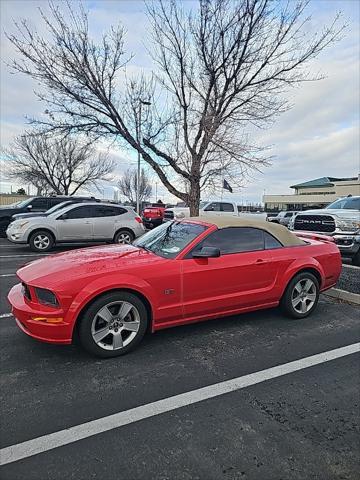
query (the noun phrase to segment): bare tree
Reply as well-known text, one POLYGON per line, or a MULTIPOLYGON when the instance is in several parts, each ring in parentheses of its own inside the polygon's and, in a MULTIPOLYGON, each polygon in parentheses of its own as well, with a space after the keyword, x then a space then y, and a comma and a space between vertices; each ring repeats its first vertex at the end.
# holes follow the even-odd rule
POLYGON ((122 27, 112 28, 98 45, 89 36, 88 19, 85 11, 74 12, 69 5, 66 14, 50 3, 50 15, 41 14, 50 35, 46 38, 31 29, 25 20, 16 24, 17 34, 7 36, 23 58, 13 62, 14 70, 31 76, 45 88, 45 92, 36 95, 47 104, 47 119, 36 120, 48 129, 66 132, 82 132, 122 139, 124 143, 138 151, 170 192, 190 205, 191 215, 197 215, 201 190, 218 181, 219 176, 228 175, 233 183, 269 163, 263 149, 251 144, 246 133, 250 127, 262 127, 289 107, 283 95, 291 87, 320 77, 311 77, 304 67, 326 47, 338 39, 343 27, 338 27, 337 17, 331 26, 313 34, 308 33, 309 18, 303 16, 307 2, 275 2, 268 0, 200 0, 197 8, 190 9, 185 2, 159 0, 148 5, 148 13, 153 32, 151 53, 157 65, 154 78, 131 79, 126 89, 119 88, 120 78, 129 59, 124 54, 124 31, 122 27), (150 103, 142 119, 137 113, 143 100, 150 103))
MULTIPOLYGON (((131 204, 136 204, 137 180, 137 171, 134 169, 128 169, 118 183, 119 190, 131 204)), ((143 168, 140 175, 139 196, 139 201, 140 203, 147 199, 151 196, 152 188, 150 184, 149 178, 143 168)))
POLYGON ((54 193, 60 195, 73 195, 81 188, 96 187, 98 180, 107 179, 114 167, 113 161, 108 160, 107 155, 96 153, 93 143, 83 143, 69 136, 56 138, 48 135, 28 133, 16 138, 12 146, 6 153, 10 165, 8 177, 30 183, 36 187, 39 194, 54 193))

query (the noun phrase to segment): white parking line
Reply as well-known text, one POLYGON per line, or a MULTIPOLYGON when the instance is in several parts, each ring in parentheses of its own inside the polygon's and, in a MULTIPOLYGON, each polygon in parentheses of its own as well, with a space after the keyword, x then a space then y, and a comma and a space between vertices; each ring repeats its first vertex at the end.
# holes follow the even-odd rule
POLYGON ((14 273, 9 273, 7 274, 0 274, 0 277, 7 277, 16 276, 16 274, 14 273))
POLYGON ((344 264, 342 265, 344 268, 348 268, 358 270, 360 271, 360 267, 353 265, 344 264))
POLYGON ((3 313, 5 314, 0 314, 0 319, 3 318, 8 318, 13 316, 13 314, 11 313, 3 313))
POLYGON ((148 418, 232 392, 294 372, 355 353, 360 351, 360 343, 350 345, 318 354, 250 374, 167 398, 114 414, 59 431, 1 449, 0 454, 0 465, 4 465, 72 443, 98 434, 136 422, 148 418))

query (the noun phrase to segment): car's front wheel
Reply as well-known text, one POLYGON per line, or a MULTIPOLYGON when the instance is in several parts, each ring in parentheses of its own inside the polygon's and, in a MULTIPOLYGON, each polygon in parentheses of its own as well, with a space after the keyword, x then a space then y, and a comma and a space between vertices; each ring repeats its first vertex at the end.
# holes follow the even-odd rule
POLYGON ((88 352, 97 356, 106 358, 122 355, 128 352, 137 346, 142 339, 147 329, 148 321, 148 313, 144 304, 136 295, 126 292, 111 292, 100 297, 92 303, 82 316, 79 326, 79 338, 82 345, 88 352))
POLYGON ((54 239, 51 233, 45 230, 41 231, 38 231, 34 233, 30 236, 29 243, 31 250, 38 252, 45 252, 51 250, 54 245, 54 239))
POLYGON ((294 277, 289 283, 281 300, 280 305, 283 311, 289 316, 296 319, 305 318, 313 312, 317 305, 319 297, 319 283, 316 277, 311 272, 301 272, 294 277))

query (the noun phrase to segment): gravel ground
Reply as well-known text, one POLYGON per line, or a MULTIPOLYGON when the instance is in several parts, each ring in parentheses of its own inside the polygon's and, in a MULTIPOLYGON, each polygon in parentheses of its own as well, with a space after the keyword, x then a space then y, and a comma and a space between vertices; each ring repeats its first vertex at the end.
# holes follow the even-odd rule
POLYGON ((360 294, 360 267, 354 267, 346 265, 343 265, 342 273, 337 285, 337 288, 348 291, 353 293, 360 294))

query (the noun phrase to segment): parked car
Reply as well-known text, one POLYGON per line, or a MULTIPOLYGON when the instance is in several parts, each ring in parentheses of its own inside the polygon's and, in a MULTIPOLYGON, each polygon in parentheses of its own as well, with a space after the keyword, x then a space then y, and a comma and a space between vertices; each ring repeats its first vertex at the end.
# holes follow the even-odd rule
POLYGON ((242 218, 212 217, 165 223, 150 231, 130 245, 102 246, 76 250, 47 257, 21 268, 17 273, 21 283, 13 287, 8 296, 17 325, 25 333, 39 340, 51 343, 70 344, 76 336, 87 351, 102 357, 112 357, 126 353, 137 345, 148 330, 153 332, 164 328, 280 305, 286 314, 293 318, 300 319, 309 316, 316 308, 320 292, 336 285, 341 269, 341 258, 337 247, 331 238, 319 235, 305 240, 295 235, 282 226, 261 220, 242 218))
POLYGON ((275 216, 268 216, 267 219, 270 222, 272 222, 287 226, 289 225, 290 221, 297 213, 296 211, 281 211, 275 216))
POLYGON ((142 219, 135 213, 133 209, 105 203, 100 204, 95 203, 72 204, 45 217, 36 217, 12 222, 7 229, 7 237, 11 242, 19 244, 28 244, 33 251, 44 252, 51 250, 55 244, 74 242, 104 242, 129 243, 139 236, 143 234, 145 230, 142 223, 142 219))
POLYGON ((13 215, 23 213, 36 212, 34 213, 44 212, 56 205, 69 199, 76 198, 69 196, 53 196, 49 197, 41 196, 32 197, 16 203, 9 205, 1 206, 0 211, 0 236, 5 236, 6 230, 10 222, 13 215))
POLYGON ((310 210, 298 213, 289 224, 289 228, 295 232, 302 231, 320 233, 333 237, 342 255, 351 258, 354 265, 360 266, 360 196, 351 196, 339 199, 329 205, 324 209, 310 210))
POLYGON ((11 221, 28 218, 35 217, 44 217, 48 216, 52 213, 60 210, 66 206, 78 203, 90 202, 94 201, 99 202, 101 200, 90 197, 74 197, 70 200, 64 201, 55 205, 51 208, 43 212, 34 212, 22 213, 16 214, 11 217, 11 221))
POLYGON ((153 228, 163 223, 164 213, 166 208, 165 204, 155 203, 157 204, 152 204, 144 208, 142 215, 143 222, 145 227, 149 229, 153 228))
MULTIPOLYGON (((201 201, 199 207, 199 216, 218 215, 230 215, 239 216, 239 209, 238 205, 234 202, 226 201, 201 201)), ((166 209, 164 213, 164 220, 167 221, 175 219, 173 218, 180 219, 190 217, 190 209, 185 204, 181 204, 183 205, 170 208, 166 209)))

